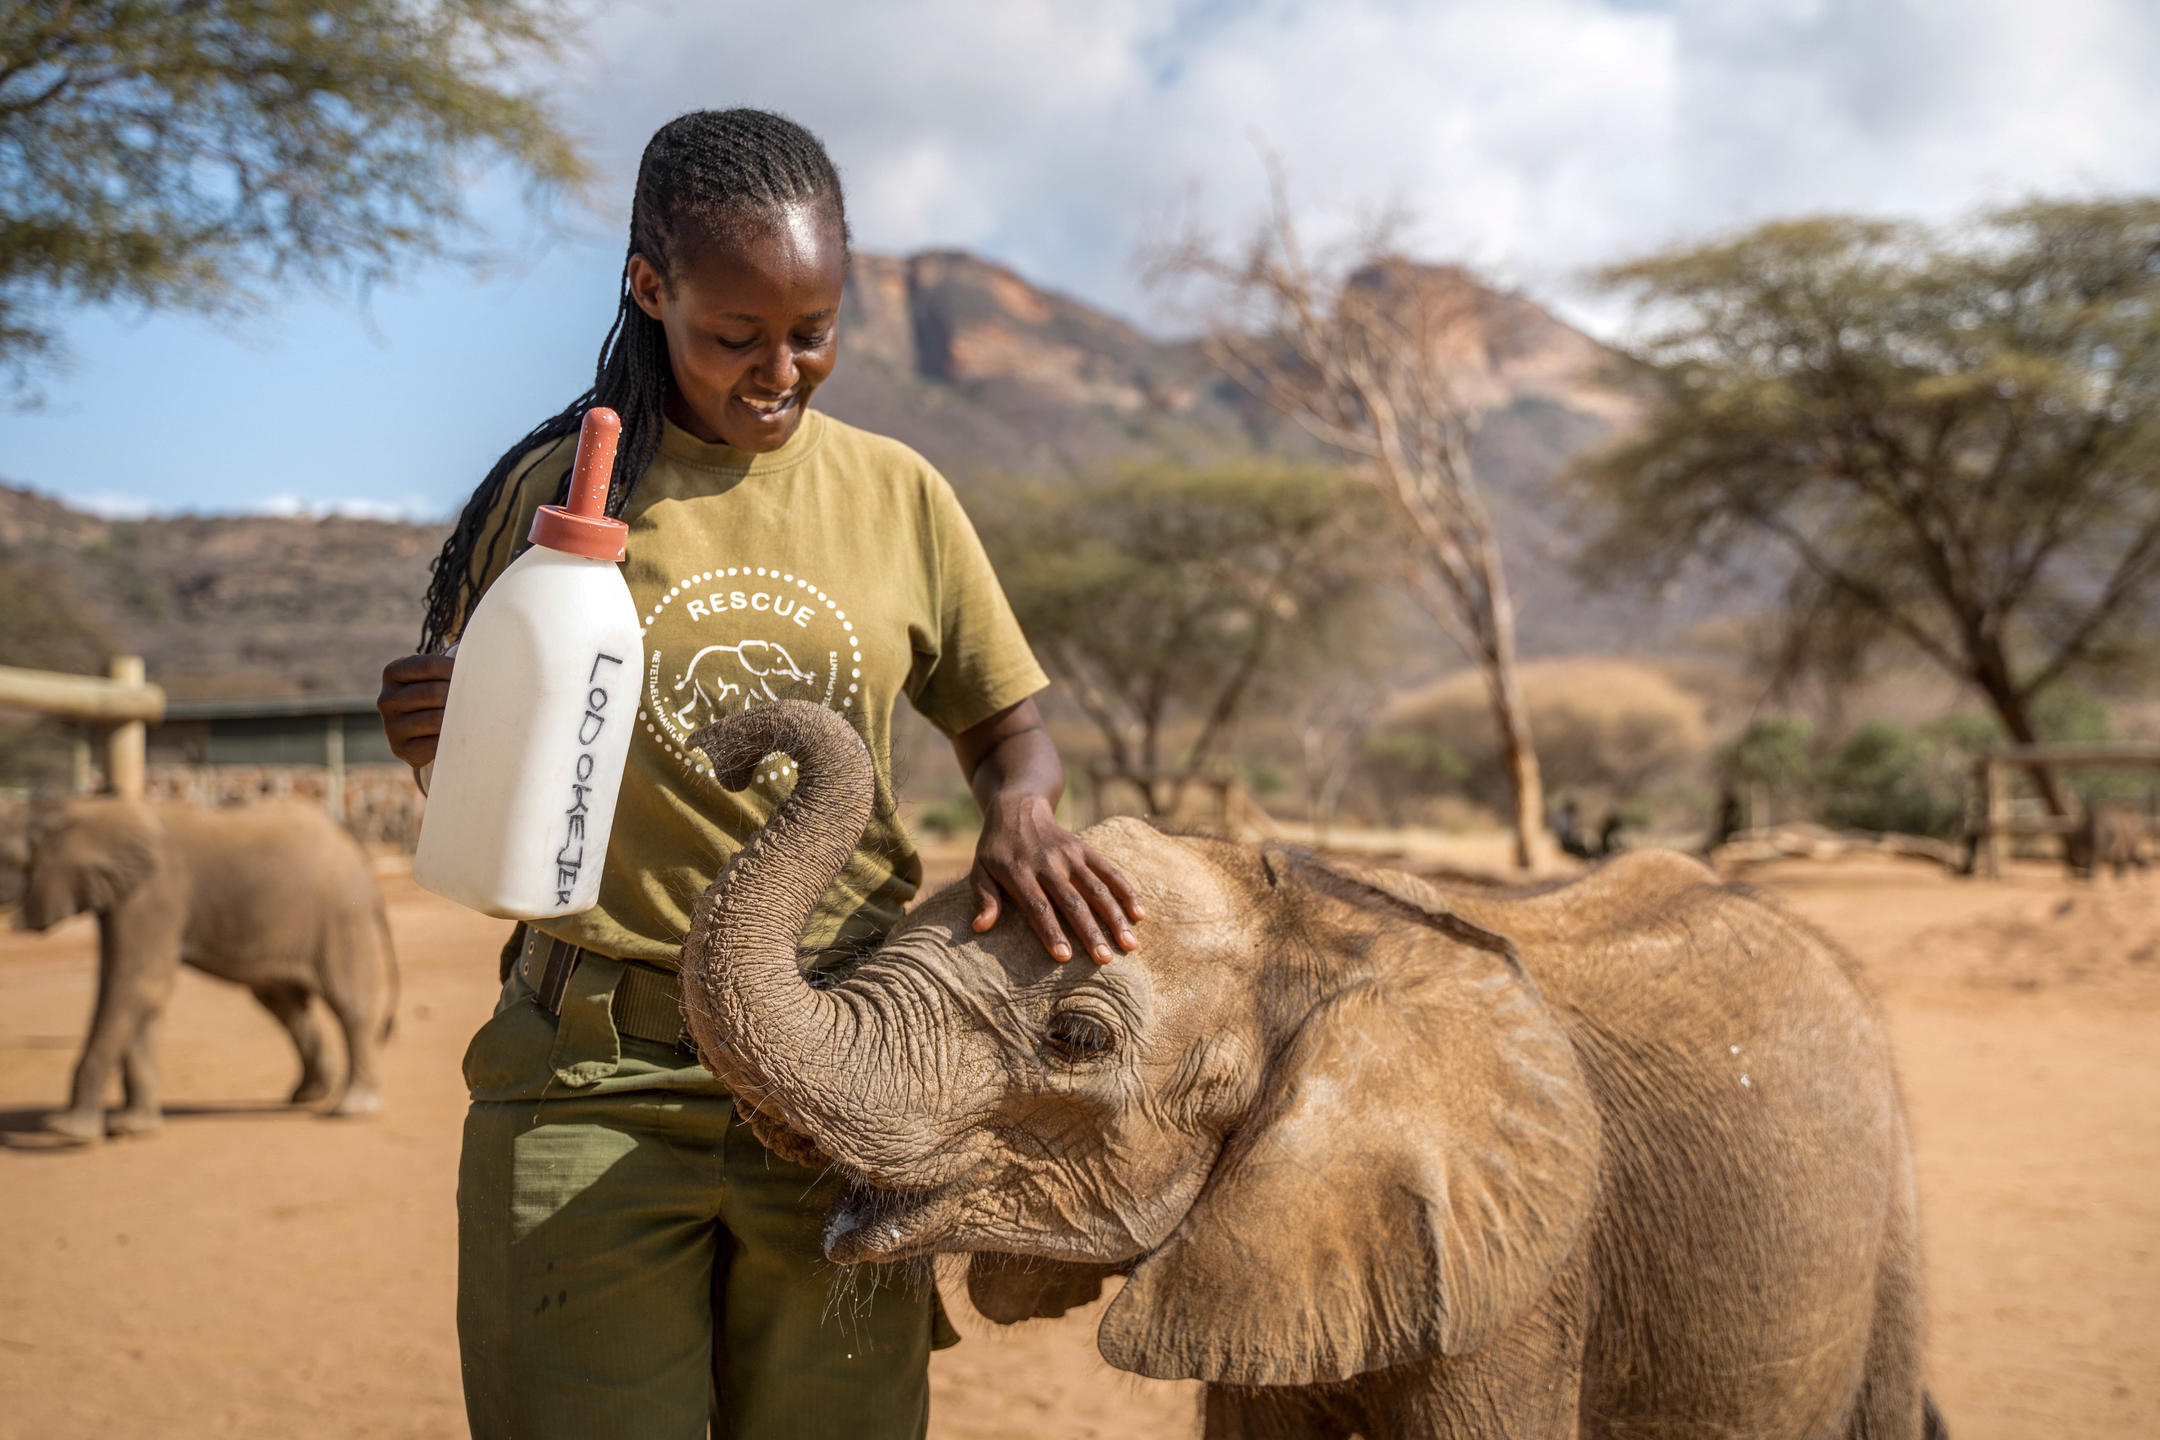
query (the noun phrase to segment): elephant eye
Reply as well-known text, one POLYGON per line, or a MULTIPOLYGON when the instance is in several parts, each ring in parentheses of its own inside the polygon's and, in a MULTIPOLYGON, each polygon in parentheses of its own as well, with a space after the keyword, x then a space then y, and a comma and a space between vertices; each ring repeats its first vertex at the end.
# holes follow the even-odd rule
POLYGON ((1110 1026, 1098 1019, 1078 1011, 1065 1011, 1055 1015, 1050 1019, 1045 1032, 1049 1047, 1055 1056, 1068 1062, 1081 1062, 1096 1059, 1108 1053, 1115 1047, 1116 1037, 1110 1026))

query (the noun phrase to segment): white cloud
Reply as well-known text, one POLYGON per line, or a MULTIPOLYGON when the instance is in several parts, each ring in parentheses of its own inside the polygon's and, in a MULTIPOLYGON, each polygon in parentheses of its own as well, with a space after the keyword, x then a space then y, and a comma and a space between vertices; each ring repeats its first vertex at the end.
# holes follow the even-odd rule
POLYGON ((323 499, 304 498, 289 494, 278 494, 251 505, 248 512, 276 517, 321 519, 329 517, 408 522, 433 521, 440 518, 441 506, 411 495, 399 500, 354 497, 323 499))
POLYGON ((637 152, 653 126, 687 107, 751 103, 784 110, 821 132, 845 170, 858 239, 874 249, 967 246, 1147 322, 1150 305, 1130 273, 1133 249, 1174 208, 1225 229, 1241 224, 1263 197, 1254 134, 1282 155, 1298 196, 1329 215, 1400 201, 1420 217, 1419 244, 1562 297, 1584 266, 1776 214, 1839 208, 1939 216, 2031 192, 2160 187, 2160 9, 2143 0, 1521 0, 1414 4, 1404 0, 1196 0, 1073 4, 1044 0, 827 0, 790 6, 686 2, 609 11, 576 103, 625 195, 637 152))
POLYGON ((156 512, 150 501, 139 496, 110 493, 97 493, 83 496, 59 496, 71 507, 108 520, 140 520, 156 512))
MULTIPOLYGON (((361 497, 310 499, 284 492, 221 513, 253 514, 284 518, 350 518, 406 522, 434 522, 442 519, 443 505, 412 495, 395 501, 361 497)), ((207 512, 196 505, 168 500, 155 501, 139 495, 106 492, 87 495, 58 497, 73 508, 110 520, 141 520, 153 517, 207 512)))

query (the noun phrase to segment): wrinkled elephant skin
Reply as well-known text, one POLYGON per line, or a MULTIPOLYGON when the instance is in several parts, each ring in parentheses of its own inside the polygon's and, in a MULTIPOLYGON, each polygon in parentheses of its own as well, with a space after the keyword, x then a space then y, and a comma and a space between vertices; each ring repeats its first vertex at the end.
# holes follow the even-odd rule
POLYGON ((686 1014, 702 1054, 770 1144, 855 1177, 826 1223, 827 1253, 844 1262, 968 1252, 977 1305, 997 1321, 1061 1313, 1125 1274, 1098 1337, 1110 1362, 1143 1375, 1203 1379, 1209 1435, 1812 1437, 1919 1437, 1937 1428, 1920 1379, 1922 1308, 1911 1153, 1882 1024, 1827 941, 1677 854, 1630 853, 1572 884, 1521 894, 1438 887, 1401 874, 1333 867, 1299 852, 1164 835, 1132 820, 1099 824, 1086 837, 1138 885, 1148 913, 1141 951, 1104 966, 1052 963, 1021 922, 976 935, 963 888, 929 899, 843 983, 818 991, 797 978, 794 942, 868 818, 870 767, 851 729, 818 707, 782 704, 731 717, 700 733, 723 784, 740 785, 771 750, 793 754, 799 778, 780 814, 713 882, 684 947, 686 1014))

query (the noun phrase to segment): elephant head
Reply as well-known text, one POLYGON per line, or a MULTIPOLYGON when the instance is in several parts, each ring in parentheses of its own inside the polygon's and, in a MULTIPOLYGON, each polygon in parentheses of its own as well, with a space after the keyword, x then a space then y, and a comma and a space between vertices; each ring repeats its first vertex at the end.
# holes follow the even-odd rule
POLYGON ((1397 894, 1299 855, 1163 834, 1134 821, 1108 821, 1087 835, 1140 889, 1150 914, 1142 950, 1106 966, 1052 962, 1022 923, 975 935, 964 886, 929 899, 846 981, 821 991, 798 978, 794 945, 813 908, 859 838, 871 805, 870 761, 846 722, 817 706, 792 701, 731 716, 698 734, 722 783, 738 789, 775 749, 795 758, 799 779, 771 824, 731 861, 700 902, 683 954, 686 1015, 704 1061, 731 1086, 759 1135, 791 1155, 833 1162, 857 1180, 828 1216, 824 1245, 842 1263, 969 1252, 972 1295, 994 1320, 1055 1313, 1093 1297, 1106 1274, 1130 1276, 1102 1323, 1099 1345, 1112 1364, 1147 1375, 1254 1385, 1310 1384, 1483 1345, 1536 1303, 1577 1247, 1597 1193, 1599 1124, 1572 1049, 1506 941, 1415 895, 1397 894))
POLYGON ((22 838, 21 898, 15 921, 16 928, 40 932, 80 912, 108 913, 147 881, 159 866, 163 842, 155 816, 144 807, 113 799, 75 800, 31 815, 22 838))

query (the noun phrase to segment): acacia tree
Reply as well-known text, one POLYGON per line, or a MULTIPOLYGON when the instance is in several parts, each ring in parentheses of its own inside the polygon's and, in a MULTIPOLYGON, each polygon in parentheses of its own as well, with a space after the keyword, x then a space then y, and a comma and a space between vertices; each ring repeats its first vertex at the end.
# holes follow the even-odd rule
POLYGON ((1220 757, 1244 713, 1299 683, 1333 684, 1337 657, 1356 649, 1355 631, 1379 622, 1368 606, 1383 562, 1363 489, 1338 472, 1277 467, 1254 462, 1200 470, 1153 467, 1077 483, 1006 482, 976 506, 982 535, 1029 640, 1068 696, 1100 733, 1111 772, 1140 792, 1152 814, 1173 814, 1188 785, 1220 757))
MULTIPOLYGON (((1583 469, 1610 518, 1586 559, 1589 571, 1663 580, 1689 559, 1759 564, 1766 540, 1785 561, 1784 664, 1846 672, 1892 638, 1973 689, 2017 743, 2036 741, 2035 702, 2060 679, 2117 660, 2147 624, 2160 566, 2160 200, 2021 204, 1949 231, 1842 217, 1770 224, 1726 242, 1661 255, 1605 271, 1607 284, 1633 293, 1656 327, 1632 352, 1632 367, 1654 403, 1646 424, 1583 469)), ((2066 814, 2067 798, 2050 772, 2035 777, 2052 811, 2066 814)))
POLYGON ((1227 254, 1201 238, 1187 239, 1157 254, 1151 268, 1160 280, 1200 283, 1212 307, 1203 347, 1232 380, 1329 448, 1353 458, 1414 542, 1413 585, 1423 608, 1476 667, 1485 685, 1506 777, 1517 866, 1534 867, 1545 853, 1542 777, 1517 671, 1516 619, 1494 523, 1470 451, 1482 409, 1457 383, 1466 349, 1482 323, 1474 288, 1459 271, 1415 265, 1391 251, 1383 228, 1347 257, 1332 261, 1312 255, 1303 244, 1279 168, 1271 163, 1272 207, 1244 250, 1227 254))
POLYGON ((245 303, 267 285, 382 280, 403 258, 439 252, 469 222, 464 196, 477 166, 505 163, 544 194, 583 179, 581 161, 515 68, 557 53, 567 19, 557 0, 352 0, 333 6, 293 0, 15 0, 0 9, 0 363, 22 384, 34 359, 52 348, 49 310, 58 302, 130 301, 149 307, 217 311, 245 303))

